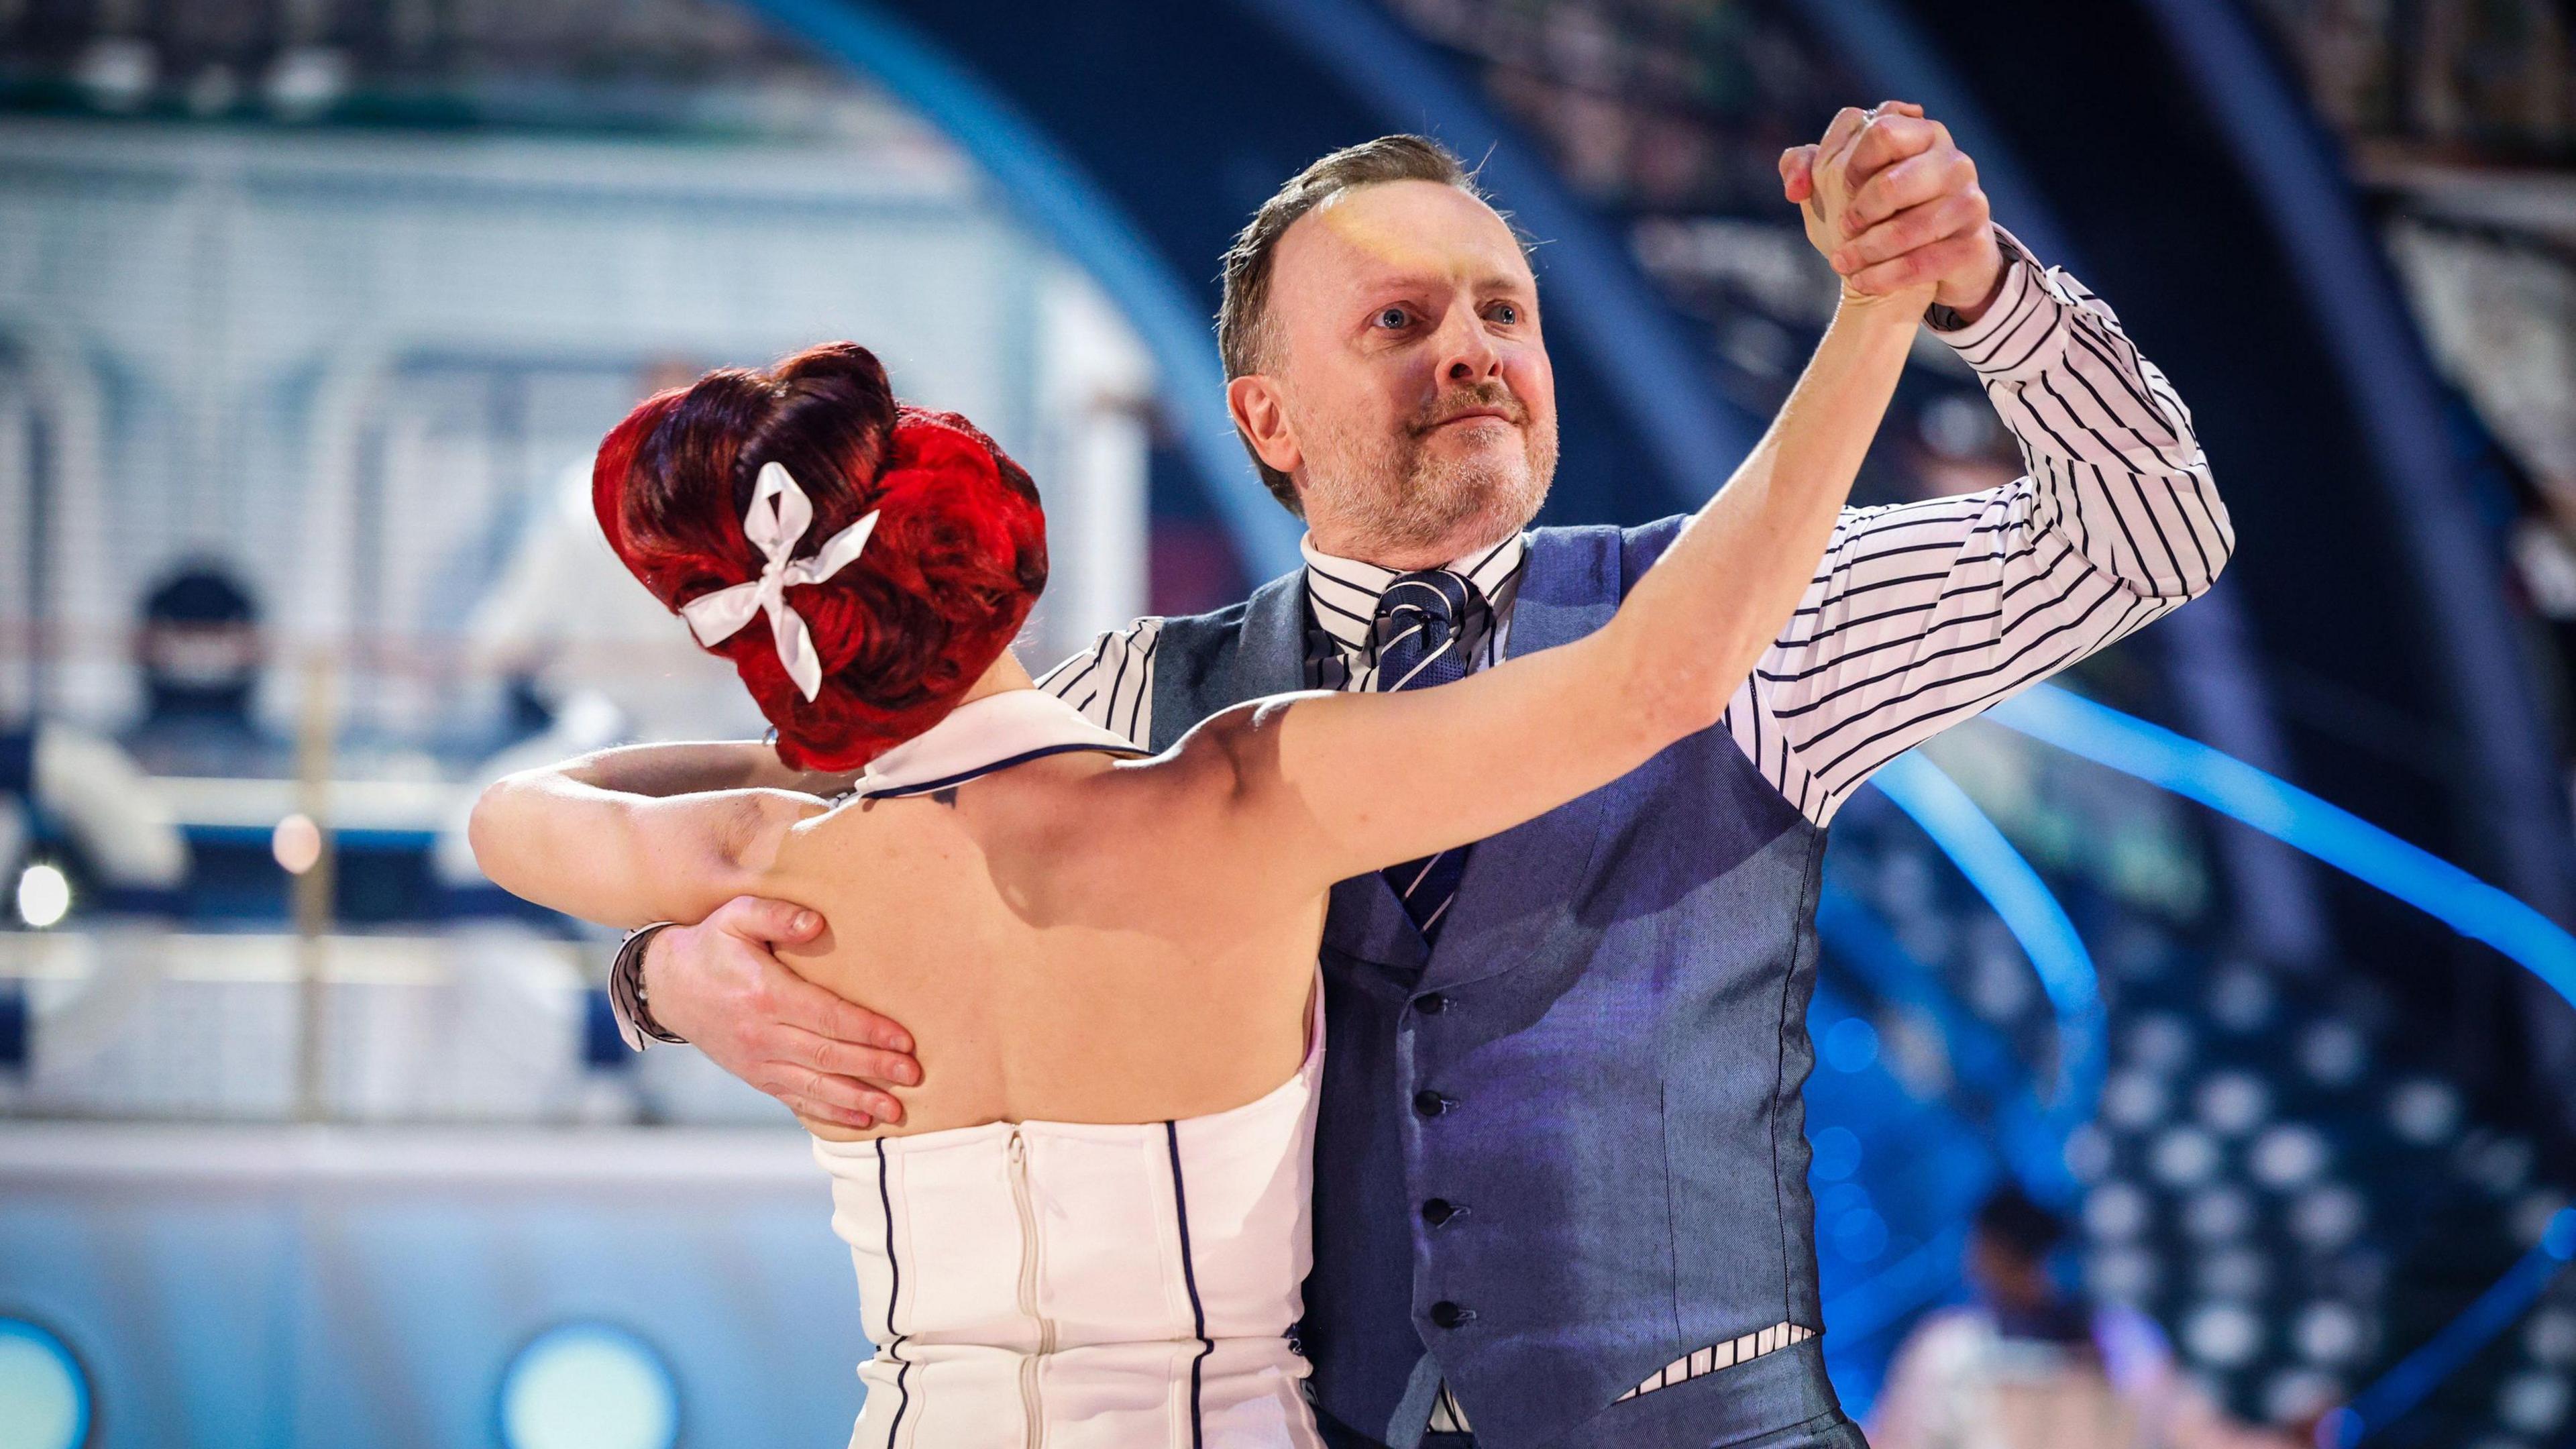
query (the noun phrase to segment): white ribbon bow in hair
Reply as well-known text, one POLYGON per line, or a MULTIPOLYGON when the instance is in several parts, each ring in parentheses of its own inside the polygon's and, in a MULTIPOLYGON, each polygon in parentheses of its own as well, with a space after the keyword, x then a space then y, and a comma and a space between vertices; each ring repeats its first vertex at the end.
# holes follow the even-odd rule
POLYGON ((772 460, 761 467, 743 527, 747 537, 767 559, 759 579, 706 594, 679 610, 700 643, 710 648, 738 632, 762 611, 768 614, 780 660, 806 700, 813 700, 820 691, 822 667, 804 620, 784 601, 785 588, 823 583, 859 556, 879 520, 875 510, 826 541, 811 558, 791 561, 790 555, 812 525, 813 511, 809 498, 781 464, 772 460))

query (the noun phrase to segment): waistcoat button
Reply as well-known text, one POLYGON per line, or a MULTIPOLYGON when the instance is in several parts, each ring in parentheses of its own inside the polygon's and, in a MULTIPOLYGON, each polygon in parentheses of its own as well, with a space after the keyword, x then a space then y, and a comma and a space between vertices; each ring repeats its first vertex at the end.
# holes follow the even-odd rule
POLYGON ((1446 1329, 1452 1329, 1474 1319, 1476 1315, 1471 1311, 1449 1301, 1444 1300, 1434 1304, 1428 1314, 1436 1326, 1446 1329))
POLYGON ((1454 1100, 1436 1091, 1425 1089, 1416 1093, 1412 1103, 1419 1116, 1430 1118, 1440 1116, 1454 1104, 1454 1100))
POLYGON ((1432 1227, 1442 1226, 1457 1213, 1458 1208, 1445 1199, 1435 1198, 1423 1203, 1420 1209, 1421 1218, 1432 1227))
POLYGON ((1414 1003, 1416 1010, 1425 1015, 1439 1015, 1450 1006, 1450 1000, 1443 993, 1431 992, 1417 999, 1414 1003))

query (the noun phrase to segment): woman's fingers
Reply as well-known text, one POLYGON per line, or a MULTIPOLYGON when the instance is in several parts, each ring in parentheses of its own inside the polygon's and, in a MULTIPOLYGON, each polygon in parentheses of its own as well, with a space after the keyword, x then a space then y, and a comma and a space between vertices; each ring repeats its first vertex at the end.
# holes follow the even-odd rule
POLYGON ((1870 113, 1859 108, 1846 106, 1840 109, 1831 120, 1819 144, 1820 153, 1827 156, 1839 154, 1846 144, 1866 126, 1870 118, 1870 113))
POLYGON ((1781 153, 1778 164, 1786 199, 1793 203, 1804 203, 1812 193, 1812 166, 1818 148, 1812 144, 1788 148, 1781 153))

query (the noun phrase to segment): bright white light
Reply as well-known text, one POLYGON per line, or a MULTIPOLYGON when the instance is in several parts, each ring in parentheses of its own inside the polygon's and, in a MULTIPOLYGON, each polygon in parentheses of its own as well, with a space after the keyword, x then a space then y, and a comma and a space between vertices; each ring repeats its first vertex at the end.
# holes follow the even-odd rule
POLYGON ((2246 1308, 2230 1303, 2209 1303, 2189 1313, 2185 1320, 2182 1337, 2188 1354, 2202 1363, 2225 1369, 2247 1361, 2262 1345, 2263 1328, 2261 1320, 2246 1308))
POLYGON ((39 863, 26 867, 19 879, 16 892, 16 908, 23 922, 32 928, 43 929, 56 925, 67 915, 71 902, 70 884, 62 871, 51 864, 39 863))
POLYGON ((501 1392, 501 1436, 510 1449, 670 1449, 678 1437, 678 1402, 671 1375, 651 1347, 635 1335, 601 1323, 571 1323, 547 1330, 522 1350, 507 1372, 501 1392))

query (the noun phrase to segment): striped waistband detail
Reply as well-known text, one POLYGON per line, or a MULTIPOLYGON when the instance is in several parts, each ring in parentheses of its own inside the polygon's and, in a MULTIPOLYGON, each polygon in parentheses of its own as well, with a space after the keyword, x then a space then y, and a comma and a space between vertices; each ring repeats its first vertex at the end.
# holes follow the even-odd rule
POLYGON ((1815 1331, 1792 1323, 1784 1322, 1739 1336, 1735 1339, 1695 1351, 1667 1365, 1613 1402, 1623 1402, 1716 1371, 1726 1369, 1818 1336, 1815 1331))
MULTIPOLYGON (((1613 1401, 1618 1403, 1752 1360, 1818 1336, 1818 1331, 1785 1321, 1694 1352, 1677 1359, 1613 1401)), ((1435 1398, 1427 1430, 1436 1433, 1472 1433, 1468 1416, 1443 1382, 1435 1398)))

